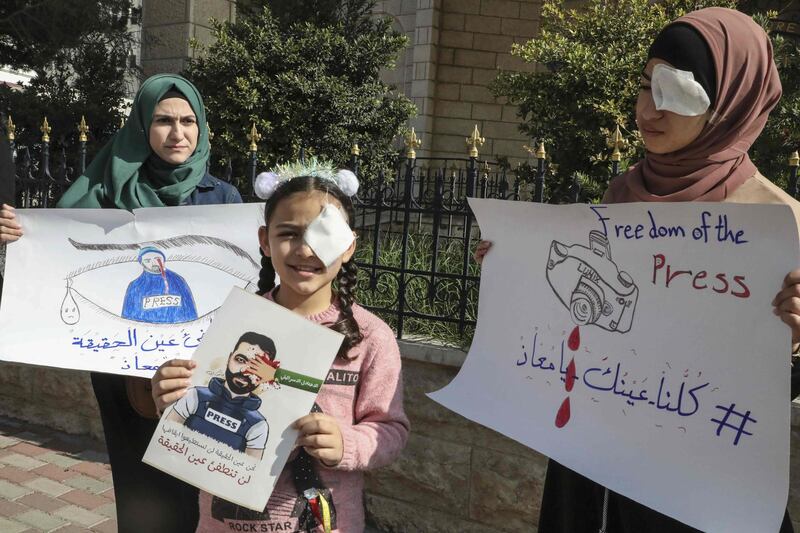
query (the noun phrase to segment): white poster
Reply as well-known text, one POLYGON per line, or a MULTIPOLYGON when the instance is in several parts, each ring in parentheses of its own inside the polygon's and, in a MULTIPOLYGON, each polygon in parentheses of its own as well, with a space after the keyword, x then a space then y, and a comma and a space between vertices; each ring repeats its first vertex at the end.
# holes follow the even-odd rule
POLYGON ((200 342, 216 311, 233 286, 255 292, 260 266, 257 231, 263 223, 263 204, 238 204, 137 209, 132 212, 108 209, 19 209, 17 213, 26 235, 9 246, 0 312, 0 360, 58 367, 149 377, 163 361, 173 358, 189 358, 200 342))
POLYGON ((555 206, 530 203, 469 199, 485 239, 495 242, 483 264, 477 330, 467 359, 454 381, 430 397, 452 410, 535 449, 583 475, 645 505, 704 531, 734 533, 778 532, 788 496, 790 403, 789 379, 790 329, 773 314, 771 303, 787 273, 798 266, 798 238, 795 219, 787 206, 711 203, 587 205, 555 206))
POLYGON ((308 320, 264 298, 234 289, 218 312, 213 323, 193 357, 197 364, 192 377, 192 387, 163 414, 145 454, 143 461, 223 499, 262 512, 299 434, 291 424, 311 411, 315 399, 343 339, 342 335, 308 320), (261 371, 253 370, 253 364, 260 364, 261 371))

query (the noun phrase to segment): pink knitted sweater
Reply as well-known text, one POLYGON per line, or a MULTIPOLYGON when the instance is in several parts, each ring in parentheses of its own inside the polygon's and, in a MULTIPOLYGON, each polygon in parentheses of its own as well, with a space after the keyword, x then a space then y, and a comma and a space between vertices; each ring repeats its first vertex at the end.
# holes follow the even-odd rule
MULTIPOLYGON (((353 305, 353 313, 365 339, 349 352, 350 361, 336 358, 318 395, 316 402, 322 412, 337 418, 343 436, 344 454, 341 463, 334 468, 328 468, 315 460, 315 465, 323 485, 323 494, 329 494, 335 509, 333 530, 342 533, 360 532, 364 530, 363 487, 362 471, 386 465, 394 461, 405 445, 409 430, 409 422, 404 412, 400 354, 393 332, 381 319, 357 305, 353 305)), ((242 508, 201 491, 199 501, 201 518, 196 532, 298 532, 298 515, 305 506, 305 499, 295 491, 291 461, 282 472, 264 513, 255 512, 242 508)), ((330 325, 339 318, 339 309, 334 303, 324 312, 306 318, 322 325, 330 325)))

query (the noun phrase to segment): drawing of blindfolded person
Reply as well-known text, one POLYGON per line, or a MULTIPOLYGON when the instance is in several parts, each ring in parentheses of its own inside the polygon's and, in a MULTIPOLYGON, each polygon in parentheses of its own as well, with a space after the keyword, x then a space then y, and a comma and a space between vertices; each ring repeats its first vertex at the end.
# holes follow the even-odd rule
POLYGON ((166 268, 166 256, 159 248, 149 246, 141 249, 138 254, 138 261, 142 266, 143 272, 128 285, 121 314, 122 318, 151 323, 179 323, 197 319, 196 307, 190 288, 182 276, 166 268))
POLYGON ((265 372, 262 368, 257 375, 253 370, 260 358, 265 356, 271 361, 275 359, 276 348, 272 338, 253 332, 246 332, 240 337, 228 358, 224 379, 217 377, 211 379, 207 387, 195 387, 188 389, 187 393, 175 403, 172 411, 168 413, 167 419, 185 426, 258 459, 262 457, 268 438, 269 426, 265 418, 259 411, 262 401, 254 392, 262 382, 265 372))

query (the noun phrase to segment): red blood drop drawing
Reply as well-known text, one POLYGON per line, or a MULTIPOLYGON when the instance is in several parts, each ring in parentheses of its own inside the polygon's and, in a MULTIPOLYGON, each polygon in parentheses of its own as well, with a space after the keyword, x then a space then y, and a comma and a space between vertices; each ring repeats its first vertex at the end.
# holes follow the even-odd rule
POLYGON ((580 336, 579 327, 575 326, 570 335, 568 341, 568 345, 569 349, 573 351, 577 351, 580 345, 580 336))
POLYGON ((576 370, 574 358, 573 358, 568 365, 566 371, 565 384, 565 388, 567 392, 571 391, 574 385, 576 378, 576 370))
POLYGON ((564 400, 558 410, 555 421, 556 428, 562 428, 566 425, 570 418, 570 398, 568 397, 564 399, 564 400))

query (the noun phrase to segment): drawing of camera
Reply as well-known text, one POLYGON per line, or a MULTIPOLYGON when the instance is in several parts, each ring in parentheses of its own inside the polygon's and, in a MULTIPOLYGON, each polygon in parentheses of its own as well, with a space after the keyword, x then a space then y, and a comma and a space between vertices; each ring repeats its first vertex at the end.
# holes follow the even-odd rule
POLYGON ((609 331, 624 333, 630 330, 638 297, 638 288, 629 274, 620 270, 612 260, 608 239, 600 231, 590 231, 589 236, 589 248, 578 244, 568 245, 552 240, 546 271, 547 280, 558 298, 569 311, 572 319, 578 325, 596 325, 609 331))

